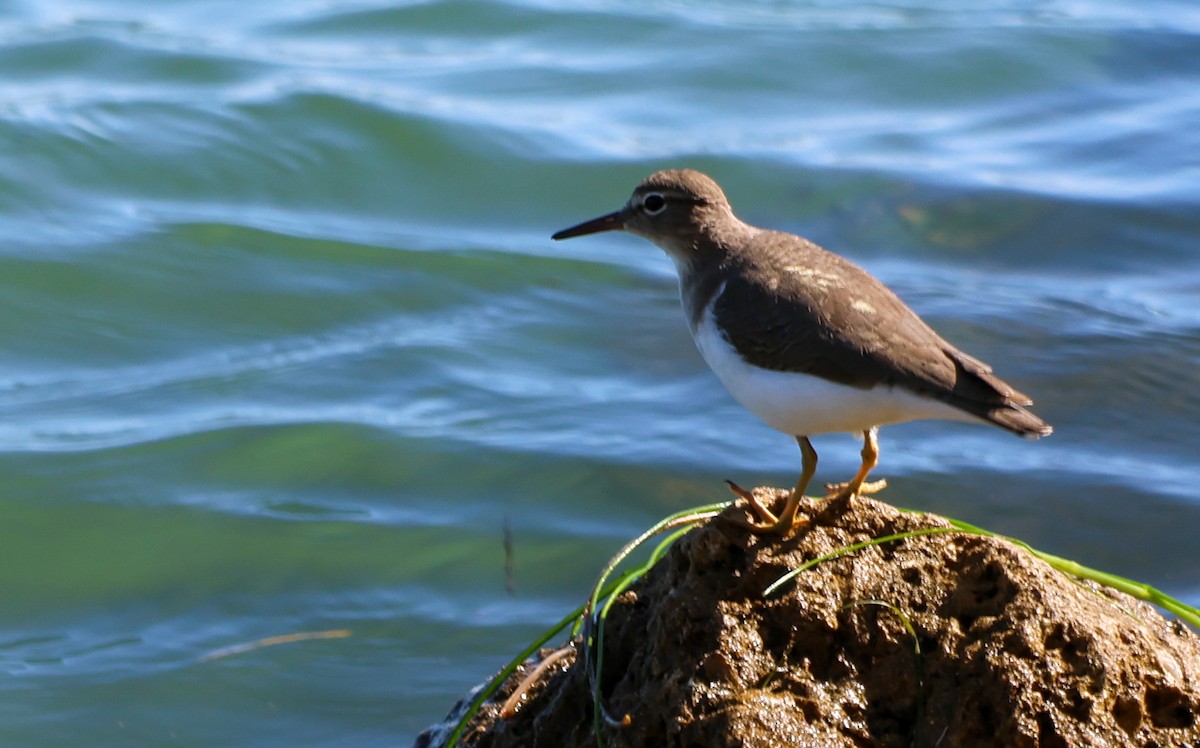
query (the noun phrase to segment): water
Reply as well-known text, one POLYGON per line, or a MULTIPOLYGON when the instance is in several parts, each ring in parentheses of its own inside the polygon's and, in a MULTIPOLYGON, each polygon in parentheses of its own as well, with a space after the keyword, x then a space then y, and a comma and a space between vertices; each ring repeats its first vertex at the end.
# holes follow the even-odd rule
MULTIPOLYGON (((521 646, 581 600, 600 563, 629 537, 668 512, 725 497, 721 479, 789 485, 799 468, 796 446, 736 406, 702 364, 685 332, 669 263, 653 246, 619 234, 554 244, 552 231, 620 206, 639 178, 662 166, 692 166, 714 174, 746 221, 803 233, 869 267, 948 337, 1033 395, 1056 435, 1037 443, 978 427, 928 422, 884 429, 882 466, 892 503, 946 513, 1200 603, 1200 239, 1200 12, 1192 2, 797 3, 487 2, 76 2, 0 4, 0 632, 0 745, 403 745, 521 646), (269 636, 347 630, 350 637, 303 641, 205 660, 206 655, 269 636), (506 591, 502 537, 507 522, 515 545, 514 593, 506 591)), ((849 437, 819 437, 822 479, 844 479, 854 469, 858 447, 849 437)))

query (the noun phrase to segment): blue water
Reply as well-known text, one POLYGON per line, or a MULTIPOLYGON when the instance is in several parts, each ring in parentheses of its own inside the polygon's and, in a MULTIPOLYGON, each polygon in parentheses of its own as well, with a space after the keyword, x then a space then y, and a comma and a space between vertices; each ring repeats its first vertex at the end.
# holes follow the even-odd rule
MULTIPOLYGON (((965 424, 919 423, 883 429, 881 468, 892 504, 946 513, 1200 604, 1200 6, 1188 2, 587 2, 269 3, 0 2, 0 745, 403 745, 584 596, 600 565, 627 539, 668 512, 726 497, 721 479, 790 486, 800 462, 792 440, 759 424, 728 397, 697 355, 681 319, 670 262, 649 243, 616 234, 552 243, 551 232, 618 207, 641 177, 662 166, 693 166, 717 177, 745 221, 802 233, 870 268, 946 336, 1034 397, 1057 433, 1037 443, 965 424), (227 648, 277 636, 327 631, 340 635, 229 653, 227 648), (513 533, 515 576, 506 580, 502 535, 513 533)), ((858 446, 847 436, 818 437, 822 480, 844 480, 856 466, 858 446)))

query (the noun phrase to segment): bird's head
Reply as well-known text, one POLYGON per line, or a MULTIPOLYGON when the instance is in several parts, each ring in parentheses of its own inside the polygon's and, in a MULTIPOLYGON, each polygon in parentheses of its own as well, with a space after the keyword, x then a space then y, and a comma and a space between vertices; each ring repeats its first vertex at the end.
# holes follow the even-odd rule
POLYGON ((716 182, 706 175, 693 170, 674 169, 656 172, 645 179, 635 188, 627 203, 621 209, 555 233, 552 238, 556 240, 614 230, 624 230, 652 241, 670 254, 677 264, 689 265, 699 253, 718 249, 722 243, 719 239, 722 231, 742 224, 733 214, 725 194, 716 182))

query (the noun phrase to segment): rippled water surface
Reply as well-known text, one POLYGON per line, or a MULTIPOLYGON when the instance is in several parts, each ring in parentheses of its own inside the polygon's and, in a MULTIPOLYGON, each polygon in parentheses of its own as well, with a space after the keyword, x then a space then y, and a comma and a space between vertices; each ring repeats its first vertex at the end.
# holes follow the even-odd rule
MULTIPOLYGON (((537 2, 63 2, 0 2, 0 745, 406 745, 465 691, 581 600, 598 567, 623 541, 668 512, 726 497, 721 479, 789 485, 799 468, 795 445, 736 406, 699 359, 680 317, 672 267, 657 248, 625 234, 551 243, 552 231, 618 207, 641 177, 662 166, 694 166, 715 175, 744 220, 802 233, 868 267, 948 337, 1033 395, 1057 433, 1038 443, 968 424, 918 423, 884 429, 882 467, 891 503, 946 513, 1200 603, 1200 8, 1191 2, 1075 2, 537 2), (231 653, 227 648, 271 637, 323 630, 350 634, 231 653), (514 591, 506 591, 502 538, 507 525, 514 541, 514 591)), ((857 463, 853 439, 818 437, 823 479, 845 479, 857 463)))

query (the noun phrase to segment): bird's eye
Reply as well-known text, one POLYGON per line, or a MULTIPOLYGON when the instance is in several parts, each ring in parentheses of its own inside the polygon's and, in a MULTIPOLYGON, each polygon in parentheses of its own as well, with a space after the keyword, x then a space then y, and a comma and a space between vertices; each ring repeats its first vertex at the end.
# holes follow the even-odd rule
POLYGON ((660 193, 650 193, 645 196, 642 202, 642 207, 645 213, 652 216, 660 214, 666 208, 666 199, 660 193))

